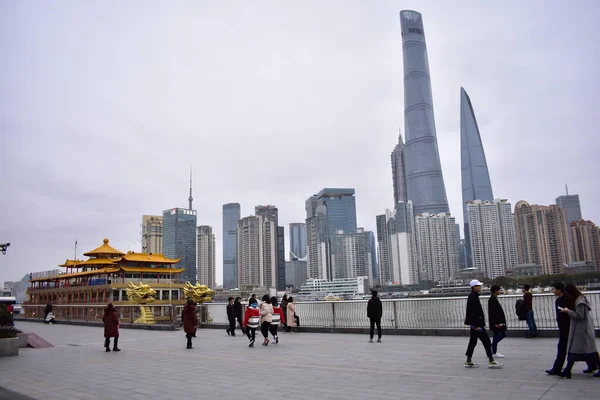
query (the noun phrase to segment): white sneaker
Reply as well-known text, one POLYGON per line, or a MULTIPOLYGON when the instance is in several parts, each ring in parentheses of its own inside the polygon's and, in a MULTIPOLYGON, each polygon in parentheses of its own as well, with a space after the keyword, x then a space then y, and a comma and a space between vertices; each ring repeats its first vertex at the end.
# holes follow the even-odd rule
POLYGON ((498 369, 503 367, 503 364, 495 361, 490 361, 488 365, 488 367, 494 369, 498 369))
POLYGON ((497 353, 492 356, 495 358, 505 358, 505 356, 504 355, 500 353, 497 353))

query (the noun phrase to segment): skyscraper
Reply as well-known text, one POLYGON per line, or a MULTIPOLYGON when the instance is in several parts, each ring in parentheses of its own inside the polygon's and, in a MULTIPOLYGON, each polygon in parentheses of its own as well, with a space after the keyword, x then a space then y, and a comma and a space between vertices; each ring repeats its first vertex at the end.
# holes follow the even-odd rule
POLYGON ((223 206, 223 288, 228 289, 232 289, 237 287, 238 278, 237 277, 237 256, 236 233, 238 222, 241 218, 240 203, 229 203, 224 205, 223 206))
POLYGON ((336 243, 335 236, 339 230, 349 234, 357 231, 355 193, 355 189, 333 188, 325 188, 316 195, 310 197, 306 202, 307 219, 306 220, 307 230, 308 266, 309 278, 328 279, 336 278, 336 272, 332 267, 332 258, 336 253, 336 243))
POLYGON ((401 133, 399 133, 398 143, 395 147, 391 154, 391 161, 393 182, 394 198, 394 205, 401 201, 407 201, 406 176, 405 148, 401 133))
POLYGON ((474 267, 484 272, 487 278, 492 279, 505 275, 505 269, 513 268, 519 264, 516 239, 514 220, 510 203, 505 200, 484 201, 474 200, 467 204, 473 264, 474 267))
POLYGON ((362 228, 358 228, 355 232, 349 233, 338 231, 333 239, 336 243, 337 252, 333 257, 334 268, 336 271, 336 278, 355 278, 365 276, 369 277, 370 281, 373 282, 373 277, 372 270, 375 254, 371 252, 370 237, 370 232, 366 231, 362 228))
POLYGON ((424 213, 415 215, 415 222, 420 281, 439 282, 447 281, 455 276, 458 269, 458 255, 456 243, 455 218, 449 215, 441 213, 436 215, 424 213))
POLYGON ((464 89, 461 87, 460 116, 461 144, 461 166, 463 213, 464 231, 467 256, 467 266, 472 268, 473 264, 469 226, 469 218, 467 210, 467 203, 475 200, 488 201, 493 201, 494 199, 486 158, 477 122, 471 102, 470 98, 464 89))
POLYGON ((404 9, 400 14, 403 51, 404 81, 404 110, 406 145, 405 151, 406 157, 406 178, 407 198, 412 201, 415 213, 448 213, 449 209, 439 156, 433 106, 427 51, 422 18, 420 13, 404 9))
POLYGON ((162 253, 163 217, 161 216, 147 215, 143 215, 142 224, 142 252, 145 253, 157 254, 162 253))
POLYGON ((179 208, 174 208, 163 211, 163 235, 162 252, 164 256, 172 259, 181 258, 179 262, 172 267, 183 268, 186 270, 181 274, 181 279, 189 281, 193 283, 196 282, 196 250, 196 226, 197 218, 195 210, 191 210, 179 208))
POLYGON ((274 219, 267 215, 257 215, 243 218, 238 221, 237 236, 237 257, 238 279, 237 286, 246 285, 252 285, 265 286, 271 288, 275 288, 279 287, 277 280, 279 272, 278 267, 279 258, 278 247, 277 225, 274 219))
POLYGON ((569 225, 574 221, 582 220, 582 216, 579 197, 579 194, 571 195, 568 193, 568 189, 566 186, 566 195, 563 195, 556 198, 556 205, 564 210, 565 210, 567 223, 569 225))
POLYGON ((566 214, 563 209, 553 204, 549 206, 531 205, 525 201, 519 201, 515 206, 514 214, 518 249, 520 262, 527 264, 535 264, 541 266, 543 274, 557 274, 563 272, 564 264, 568 264, 572 261, 569 243, 568 229, 566 221, 566 214))
POLYGON ((276 206, 272 205, 259 205, 255 207, 255 215, 259 216, 263 216, 274 222, 276 228, 277 242, 276 240, 277 266, 277 290, 285 290, 285 249, 284 228, 279 226, 278 221, 278 210, 276 206))
POLYGON ((215 258, 215 236, 213 233, 211 226, 202 225, 197 227, 197 277, 198 283, 205 285, 213 289, 215 288, 215 269, 216 265, 215 258))
POLYGON ((590 221, 580 220, 571 222, 570 227, 571 235, 573 238, 574 246, 573 261, 587 261, 592 262, 595 266, 596 272, 600 272, 600 228, 590 221))
POLYGON ((290 223, 289 228, 289 232, 290 250, 294 258, 302 259, 306 257, 306 243, 307 239, 306 224, 304 223, 290 223))

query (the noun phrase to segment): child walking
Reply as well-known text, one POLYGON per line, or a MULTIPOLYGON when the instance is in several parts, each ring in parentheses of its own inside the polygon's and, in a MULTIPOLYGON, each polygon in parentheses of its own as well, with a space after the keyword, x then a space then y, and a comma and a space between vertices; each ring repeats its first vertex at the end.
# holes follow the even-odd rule
POLYGON ((278 345, 278 326, 281 322, 282 325, 285 321, 284 314, 282 308, 278 304, 277 297, 273 296, 271 299, 271 304, 273 308, 273 316, 272 321, 270 325, 270 332, 273 338, 274 343, 278 345))
POLYGON ((258 304, 256 299, 251 299, 245 313, 244 322, 242 327, 246 329, 246 334, 250 342, 249 347, 253 348, 254 347, 256 331, 259 325, 260 315, 258 308, 258 304))

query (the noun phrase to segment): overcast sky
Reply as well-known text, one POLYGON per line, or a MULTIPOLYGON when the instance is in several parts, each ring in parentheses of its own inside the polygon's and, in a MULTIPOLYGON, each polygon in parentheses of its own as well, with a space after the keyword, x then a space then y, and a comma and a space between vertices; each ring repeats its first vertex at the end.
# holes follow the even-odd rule
POLYGON ((470 95, 480 128, 495 196, 541 204, 553 203, 568 182, 570 192, 579 194, 584 218, 600 223, 599 144, 599 8, 596 1, 503 1, 316 1, 292 2, 270 1, 108 1, 0 2, 0 221, 0 243, 12 242, 6 256, 0 256, 0 281, 21 279, 26 273, 53 269, 74 254, 74 241, 79 240, 78 255, 100 245, 106 236, 117 249, 139 251, 142 214, 159 214, 171 207, 187 207, 189 166, 194 168, 194 206, 198 211, 198 223, 213 226, 217 244, 217 283, 222 282, 222 204, 240 202, 243 216, 251 215, 258 204, 275 204, 288 236, 288 223, 305 221, 304 200, 325 187, 355 187, 359 225, 375 231, 375 216, 393 207, 390 155, 403 122, 403 78, 399 10, 413 9, 423 14, 431 75, 439 147, 451 212, 462 222, 460 169, 459 116, 460 86, 470 95))

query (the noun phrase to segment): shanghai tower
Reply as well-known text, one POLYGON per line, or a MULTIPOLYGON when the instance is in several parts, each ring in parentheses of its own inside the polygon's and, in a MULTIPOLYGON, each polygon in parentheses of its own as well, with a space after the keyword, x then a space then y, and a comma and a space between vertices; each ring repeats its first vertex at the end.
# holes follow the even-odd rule
POLYGON ((461 152, 461 169, 464 233, 467 252, 467 267, 472 267, 472 262, 471 247, 469 225, 469 218, 467 210, 467 202, 476 200, 487 201, 493 201, 494 199, 487 163, 476 119, 470 98, 464 89, 461 87, 460 112, 461 152))
POLYGON ((449 209, 439 156, 435 125, 427 51, 421 13, 404 9, 400 14, 403 51, 404 81, 404 110, 406 145, 405 152, 407 198, 413 202, 414 213, 448 213, 449 209))

